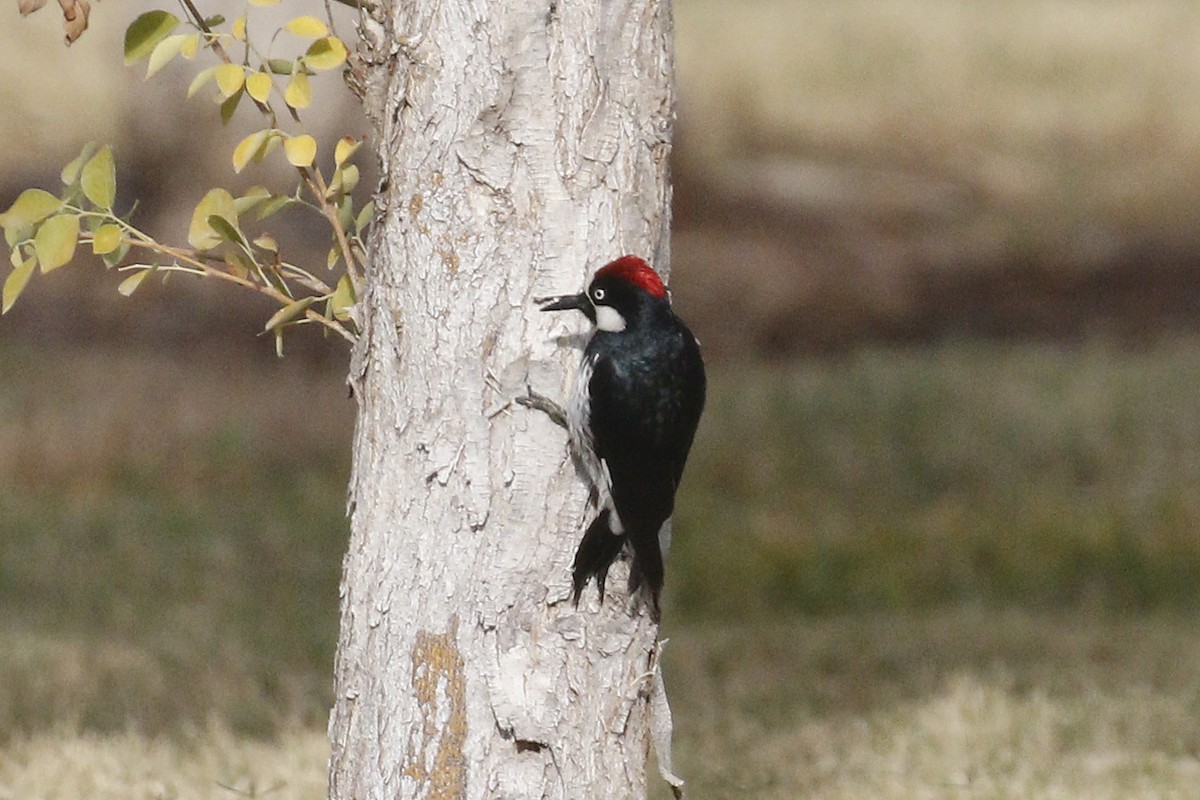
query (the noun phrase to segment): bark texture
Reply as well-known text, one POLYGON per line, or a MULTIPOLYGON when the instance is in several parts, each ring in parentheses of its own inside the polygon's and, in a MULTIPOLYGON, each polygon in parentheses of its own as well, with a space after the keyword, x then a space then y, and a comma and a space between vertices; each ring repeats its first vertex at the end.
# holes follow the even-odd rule
POLYGON ((642 254, 664 271, 668 260, 669 155, 672 118, 671 6, 657 0, 384 0, 364 10, 359 76, 376 130, 382 179, 371 269, 359 312, 364 326, 350 378, 360 405, 350 497, 352 531, 342 586, 342 617, 331 722, 331 798, 643 798, 653 707, 659 703, 654 627, 642 603, 625 596, 622 567, 615 568, 604 607, 590 590, 576 611, 570 604, 570 560, 586 523, 586 492, 566 450, 566 434, 543 414, 512 403, 526 388, 563 398, 581 346, 585 320, 538 313, 533 296, 578 291, 591 271, 623 252, 642 254))

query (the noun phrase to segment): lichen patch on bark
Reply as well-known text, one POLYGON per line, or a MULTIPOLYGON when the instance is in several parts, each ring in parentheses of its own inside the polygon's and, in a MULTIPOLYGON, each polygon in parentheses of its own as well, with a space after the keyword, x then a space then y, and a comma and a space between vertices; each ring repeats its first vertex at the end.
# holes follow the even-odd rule
POLYGON ((453 619, 449 632, 442 634, 418 631, 412 653, 412 686, 423 721, 422 737, 413 751, 408 754, 404 775, 428 786, 427 800, 462 800, 467 797, 466 780, 467 770, 464 751, 467 732, 466 687, 464 663, 456 641, 457 619, 453 619))

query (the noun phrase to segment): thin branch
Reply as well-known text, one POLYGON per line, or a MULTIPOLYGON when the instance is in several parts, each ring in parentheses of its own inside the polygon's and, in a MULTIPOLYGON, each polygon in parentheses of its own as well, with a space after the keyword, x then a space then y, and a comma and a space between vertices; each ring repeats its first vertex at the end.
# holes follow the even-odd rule
POLYGON ((329 26, 330 31, 334 36, 338 36, 336 28, 331 5, 331 0, 324 0, 324 6, 329 26))
POLYGON ((332 292, 332 288, 315 276, 297 265, 287 262, 277 262, 277 266, 281 273, 286 271, 292 279, 321 294, 328 294, 332 292))
POLYGON ((227 63, 234 63, 219 41, 217 36, 212 30, 191 0, 178 0, 181 4, 196 26, 205 34, 208 45, 218 57, 227 63))
POLYGON ((327 187, 319 170, 305 167, 297 167, 310 191, 318 202, 321 213, 325 216, 334 230, 342 256, 346 263, 346 269, 356 287, 361 286, 362 277, 356 267, 354 255, 345 231, 339 219, 336 206, 331 205, 325 196, 327 187))
MULTIPOLYGON (((202 271, 205 276, 227 281, 270 297, 282 305, 293 303, 293 299, 269 284, 259 284, 226 271, 213 267, 196 257, 192 252, 153 241, 134 240, 129 242, 131 246, 143 248, 191 265, 202 271)), ((303 315, 311 321, 322 325, 338 334, 352 344, 357 339, 338 322, 327 318, 308 307, 303 315)))
MULTIPOLYGON (((229 55, 219 40, 219 35, 214 32, 191 0, 178 0, 192 21, 205 35, 207 46, 224 62, 228 64, 238 64, 229 55)), ((277 116, 272 107, 268 104, 251 97, 260 112, 268 116, 272 127, 278 127, 277 116)), ((300 121, 294 109, 289 106, 289 110, 294 120, 300 121)))

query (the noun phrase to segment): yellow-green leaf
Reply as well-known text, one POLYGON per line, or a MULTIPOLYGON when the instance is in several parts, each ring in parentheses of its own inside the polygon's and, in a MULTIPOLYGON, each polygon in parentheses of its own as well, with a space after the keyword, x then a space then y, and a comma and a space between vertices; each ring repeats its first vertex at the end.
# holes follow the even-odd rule
POLYGON ((282 132, 276 131, 276 135, 269 137, 266 143, 263 154, 264 158, 276 149, 279 144, 283 140, 283 136, 282 132))
POLYGON ((193 34, 186 37, 181 49, 181 54, 189 60, 194 58, 198 52, 200 41, 200 34, 193 34))
POLYGON ((349 309, 356 301, 356 295, 353 284, 348 274, 344 274, 340 279, 329 301, 330 310, 338 320, 345 321, 349 318, 349 309))
POLYGON ((28 227, 59 211, 62 206, 62 201, 42 189, 28 189, 23 192, 3 215, 0 221, 6 230, 17 230, 28 227))
POLYGON ((254 268, 254 264, 242 251, 230 249, 226 251, 224 260, 230 274, 243 279, 248 279, 254 268))
POLYGON ((11 308, 28 283, 33 273, 36 263, 36 259, 30 258, 13 270, 6 279, 3 286, 2 299, 2 306, 0 306, 0 313, 7 313, 11 308))
POLYGON ((253 240, 253 244, 257 247, 265 251, 272 253, 278 253, 279 249, 278 243, 270 234, 262 234, 253 240))
POLYGON ((335 245, 336 246, 331 247, 327 254, 327 268, 331 270, 335 267, 340 260, 340 256, 341 252, 339 247, 335 245))
POLYGON ((339 223, 344 230, 348 230, 353 223, 354 219, 353 210, 353 198, 349 196, 343 196, 338 203, 337 212, 337 216, 339 223))
POLYGON ((264 332, 271 331, 296 318, 305 312, 305 310, 317 299, 311 295, 292 302, 286 305, 278 311, 269 319, 264 328, 264 332))
POLYGON ((217 67, 210 67, 199 72, 192 80, 187 91, 187 97, 190 98, 206 84, 212 79, 216 71, 217 67))
POLYGON ((78 178, 83 164, 88 161, 98 148, 97 142, 89 142, 84 147, 79 155, 62 169, 60 176, 63 183, 68 186, 74 183, 78 178))
POLYGON ((297 72, 292 77, 285 91, 285 103, 295 109, 302 109, 311 106, 311 90, 308 76, 302 72, 297 72))
POLYGON ((110 147, 104 146, 93 156, 89 159, 82 169, 80 177, 81 187, 87 199, 100 208, 105 209, 111 208, 115 198, 115 169, 113 157, 110 147))
POLYGON ((326 70, 338 68, 347 60, 348 52, 346 45, 339 38, 332 36, 326 36, 314 42, 308 49, 304 58, 305 64, 316 70, 326 70))
POLYGON ((239 245, 247 250, 249 249, 244 236, 240 230, 232 223, 222 216, 214 214, 209 217, 207 221, 210 226, 222 239, 239 245))
POLYGON ((262 7, 274 5, 278 4, 281 0, 249 0, 249 5, 258 7, 262 7))
MULTIPOLYGON (((343 182, 345 175, 345 169, 339 166, 334 172, 324 194, 325 200, 335 200, 340 198, 346 194, 343 182)), ((352 165, 348 165, 352 168, 357 169, 352 165)))
POLYGON ((122 230, 118 224, 104 224, 94 232, 92 245, 94 255, 104 255, 113 252, 121 245, 122 230))
POLYGON ((340 139, 335 146, 335 165, 340 166, 347 160, 352 157, 357 150, 361 145, 361 140, 356 140, 352 137, 347 136, 340 139))
POLYGON ((329 31, 324 22, 314 16, 304 15, 292 19, 284 25, 284 29, 294 35, 309 38, 325 37, 329 31))
POLYGON ((79 218, 73 214, 59 214, 48 219, 39 227, 34 237, 35 254, 43 272, 48 272, 69 263, 75 253, 79 232, 79 218))
POLYGON ((306 167, 311 166, 315 158, 317 146, 315 139, 310 135, 304 134, 290 138, 284 142, 285 155, 291 164, 298 167, 306 167))
POLYGON ((223 97, 228 99, 234 95, 243 87, 245 79, 245 72, 243 67, 237 64, 223 64, 216 67, 214 73, 219 91, 223 97))
POLYGON ((236 225, 237 213, 234 199, 226 189, 214 188, 207 193, 197 205, 194 210, 188 232, 188 243, 198 250, 206 250, 218 246, 224 239, 213 228, 209 221, 210 216, 219 216, 236 225))
POLYGON ((353 164, 345 166, 338 170, 341 174, 341 191, 346 192, 352 192, 359 182, 360 174, 358 167, 353 164))
POLYGON ((361 235, 362 231, 374 220, 375 206, 373 201, 369 201, 359 212, 355 220, 355 232, 361 235))
POLYGON ((131 249, 128 241, 122 241, 118 247, 114 250, 101 256, 103 263, 109 268, 115 266, 125 259, 131 249))
POLYGON ((277 195, 267 200, 258 211, 257 216, 257 220, 261 221, 271 216, 283 208, 299 202, 288 196, 284 195, 277 195))
POLYGON ((271 193, 263 186, 257 185, 250 188, 246 193, 235 200, 235 208, 238 215, 242 215, 255 208, 271 197, 271 193))
POLYGON ((259 72, 255 72, 246 78, 245 85, 247 93, 254 99, 259 102, 266 102, 269 96, 273 83, 271 78, 267 73, 259 72))
POLYGON ((155 47, 176 28, 181 20, 166 11, 157 10, 144 13, 138 17, 126 29, 124 43, 124 56, 126 65, 130 65, 151 54, 155 47))
POLYGON ((245 42, 246 38, 246 14, 244 13, 237 18, 235 20, 232 26, 232 35, 236 40, 245 42))
POLYGON ((245 93, 243 89, 240 89, 220 104, 219 111, 222 124, 228 124, 241 100, 245 93))
POLYGON ((146 75, 147 79, 151 77, 180 53, 187 39, 192 38, 185 34, 180 34, 166 37, 155 46, 149 57, 146 75))
POLYGON ((235 172, 240 172, 252 159, 260 161, 265 150, 265 145, 269 137, 277 132, 273 129, 264 129, 251 134, 243 139, 234 150, 232 160, 235 172))
POLYGON ((155 270, 151 269, 139 269, 132 274, 121 281, 117 288, 118 293, 126 297, 131 296, 145 279, 155 270))

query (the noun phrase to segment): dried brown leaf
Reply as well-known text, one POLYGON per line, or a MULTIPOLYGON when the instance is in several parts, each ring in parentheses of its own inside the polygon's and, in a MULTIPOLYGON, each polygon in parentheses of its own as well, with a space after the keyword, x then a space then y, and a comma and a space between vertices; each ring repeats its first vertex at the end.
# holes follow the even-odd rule
POLYGON ((87 28, 90 11, 90 4, 85 0, 59 0, 64 19, 65 41, 69 45, 78 39, 87 28))
POLYGON ((18 6, 20 14, 24 16, 34 12, 38 10, 44 6, 47 0, 18 0, 18 6))

